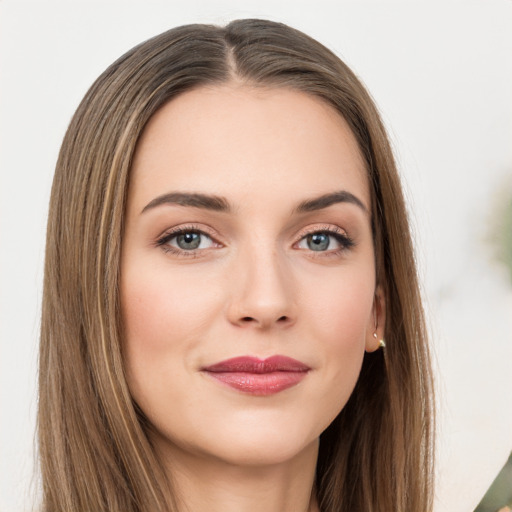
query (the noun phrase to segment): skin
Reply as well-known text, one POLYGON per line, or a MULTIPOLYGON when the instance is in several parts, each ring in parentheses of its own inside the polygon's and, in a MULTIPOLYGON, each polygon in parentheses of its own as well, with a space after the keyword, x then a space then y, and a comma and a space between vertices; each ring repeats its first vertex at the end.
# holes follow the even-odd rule
POLYGON ((357 381, 365 351, 375 351, 384 330, 385 308, 380 287, 376 285, 368 184, 362 157, 347 124, 332 107, 304 93, 285 89, 252 88, 236 82, 186 92, 160 109, 149 122, 138 145, 132 169, 121 260, 121 300, 128 385, 132 395, 152 425, 151 439, 187 509, 198 511, 247 512, 255 510, 290 512, 318 510, 313 489, 319 436, 343 408, 357 381), (228 387, 201 371, 203 367, 234 357, 247 355, 264 358, 278 354, 298 359, 311 369, 296 386, 268 396, 255 396, 228 387), (225 197, 231 207, 230 213, 165 202, 154 206, 155 198, 172 192, 201 193, 225 197), (342 201, 318 210, 299 213, 294 211, 301 201, 342 190, 354 195, 361 203, 342 201), (171 232, 175 228, 202 232, 199 249, 191 250, 171 232), (307 233, 334 230, 353 241, 351 246, 328 235, 320 235, 325 245, 313 245, 307 233))

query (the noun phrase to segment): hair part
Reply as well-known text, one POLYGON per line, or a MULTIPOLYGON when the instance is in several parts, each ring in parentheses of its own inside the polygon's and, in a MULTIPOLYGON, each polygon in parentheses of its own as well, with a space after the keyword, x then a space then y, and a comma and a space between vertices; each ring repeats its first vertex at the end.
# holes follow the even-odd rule
POLYGON ((224 27, 190 25, 172 29, 133 48, 109 67, 90 88, 70 123, 58 158, 51 197, 47 236, 40 352, 38 432, 43 489, 43 511, 84 510, 130 512, 178 510, 178 499, 147 436, 148 422, 131 398, 124 374, 119 293, 119 267, 124 214, 132 159, 140 136, 149 119, 163 105, 185 91, 204 86, 236 81, 252 86, 285 87, 323 99, 346 120, 357 141, 366 165, 372 200, 372 221, 378 281, 384 291, 386 306, 386 350, 365 355, 359 380, 347 405, 321 437, 315 487, 322 512, 393 510, 399 512, 431 510, 432 500, 433 462, 433 385, 427 337, 404 198, 387 135, 371 97, 351 70, 335 55, 312 38, 285 25, 263 20, 238 20, 224 27))

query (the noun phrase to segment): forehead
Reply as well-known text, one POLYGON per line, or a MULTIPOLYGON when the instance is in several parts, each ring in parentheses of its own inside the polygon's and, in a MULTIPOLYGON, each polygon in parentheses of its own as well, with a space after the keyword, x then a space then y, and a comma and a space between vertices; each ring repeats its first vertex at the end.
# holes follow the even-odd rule
POLYGON ((151 194, 171 191, 166 189, 188 191, 192 189, 232 197, 235 202, 253 198, 283 200, 283 191, 290 197, 304 195, 311 196, 345 188, 357 194, 370 211, 370 200, 365 166, 355 138, 342 116, 332 107, 320 99, 299 91, 282 88, 251 87, 238 84, 225 84, 220 86, 203 87, 184 93, 163 106, 149 121, 138 143, 132 170, 131 191, 149 201, 151 194))

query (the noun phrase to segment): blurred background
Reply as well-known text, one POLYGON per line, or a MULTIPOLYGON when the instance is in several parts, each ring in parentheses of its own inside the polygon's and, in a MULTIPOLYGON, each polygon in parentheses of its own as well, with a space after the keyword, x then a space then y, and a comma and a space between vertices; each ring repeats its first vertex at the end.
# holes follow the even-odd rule
POLYGON ((62 138, 72 114, 91 83, 114 59, 136 44, 173 26, 193 22, 225 23, 239 17, 261 17, 284 22, 310 34, 335 52, 363 79, 378 104, 393 141, 410 208, 427 311, 430 321, 438 388, 439 425, 436 512, 469 512, 477 506, 512 451, 512 0, 349 1, 222 0, 155 1, 44 1, 0 0, 0 512, 30 511, 39 484, 34 474, 37 353, 46 216, 53 171, 62 138))

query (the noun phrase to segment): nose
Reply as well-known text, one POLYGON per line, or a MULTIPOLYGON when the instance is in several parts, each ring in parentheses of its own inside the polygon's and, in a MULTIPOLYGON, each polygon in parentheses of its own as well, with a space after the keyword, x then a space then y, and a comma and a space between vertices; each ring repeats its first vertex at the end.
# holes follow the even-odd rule
POLYGON ((294 284, 290 269, 286 265, 285 256, 271 250, 253 250, 240 257, 230 272, 229 281, 230 296, 228 302, 227 316, 230 322, 235 325, 246 328, 254 328, 262 330, 278 327, 282 328, 291 326, 296 320, 296 308, 294 284))

